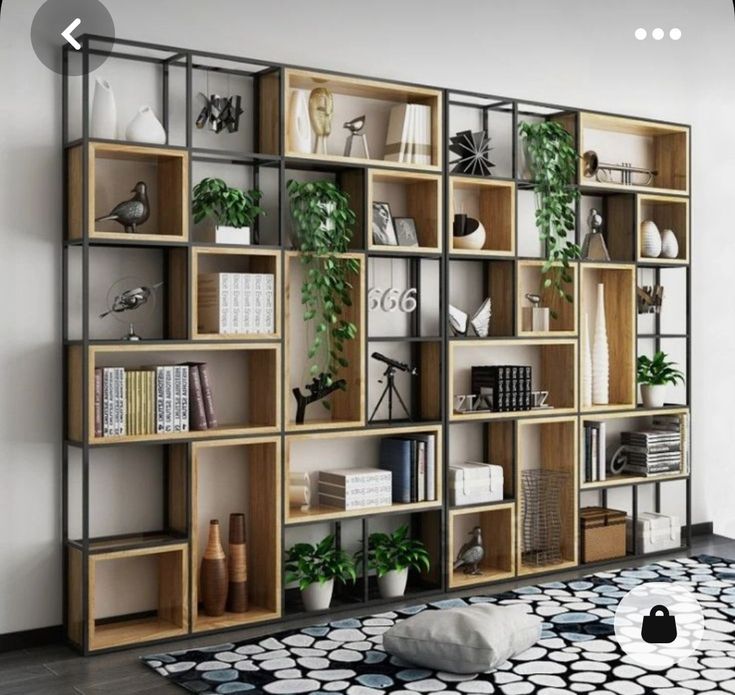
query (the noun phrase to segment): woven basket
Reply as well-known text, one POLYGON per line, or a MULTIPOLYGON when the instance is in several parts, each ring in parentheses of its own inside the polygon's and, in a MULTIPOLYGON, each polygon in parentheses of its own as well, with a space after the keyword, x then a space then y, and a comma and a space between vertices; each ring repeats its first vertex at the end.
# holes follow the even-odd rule
POLYGON ((580 510, 580 526, 581 558, 584 563, 594 562, 622 557, 626 555, 626 513, 622 511, 600 507, 587 507, 580 510))

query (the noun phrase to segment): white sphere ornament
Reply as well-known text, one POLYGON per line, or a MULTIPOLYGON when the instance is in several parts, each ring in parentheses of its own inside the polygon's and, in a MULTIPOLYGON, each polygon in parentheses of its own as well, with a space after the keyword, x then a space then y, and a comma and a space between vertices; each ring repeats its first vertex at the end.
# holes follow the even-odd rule
POLYGON ((140 142, 156 144, 166 144, 166 131, 156 116, 153 110, 150 106, 142 106, 138 111, 136 115, 129 123, 126 130, 126 140, 134 142, 140 142))
POLYGON ((672 259, 676 259, 679 254, 679 247, 678 240, 672 229, 666 229, 661 232, 661 237, 662 255, 667 258, 672 259))
POLYGON ((661 235, 657 226, 654 221, 650 220, 644 220, 641 224, 641 256, 655 259, 661 255, 662 247, 662 242, 661 235))

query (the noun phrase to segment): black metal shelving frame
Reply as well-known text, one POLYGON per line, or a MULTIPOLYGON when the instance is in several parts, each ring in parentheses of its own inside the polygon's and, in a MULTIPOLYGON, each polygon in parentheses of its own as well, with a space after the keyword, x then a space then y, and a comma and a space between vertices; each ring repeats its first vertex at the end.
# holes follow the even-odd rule
MULTIPOLYGON (((167 134, 167 143, 156 148, 186 149, 189 156, 189 181, 192 182, 192 168, 195 161, 252 167, 254 187, 258 187, 261 167, 275 169, 278 177, 277 244, 258 246, 282 251, 289 250, 284 223, 287 215, 286 182, 287 170, 310 170, 336 174, 345 170, 361 170, 366 177, 368 169, 382 170, 399 169, 390 162, 363 161, 345 162, 323 161, 286 155, 285 106, 281 97, 278 104, 279 134, 279 154, 264 154, 256 151, 259 128, 258 82, 264 76, 277 72, 282 87, 284 71, 291 68, 308 69, 301 66, 104 36, 85 35, 79 38, 82 47, 76 55, 68 45, 62 49, 62 123, 63 159, 62 180, 63 202, 63 225, 61 262, 62 278, 61 300, 63 315, 60 341, 63 367, 63 403, 61 455, 62 467, 62 521, 64 594, 63 609, 64 626, 68 626, 68 548, 74 548, 82 553, 82 616, 84 626, 82 644, 73 645, 86 655, 91 653, 86 626, 88 621, 89 557, 99 551, 95 543, 122 537, 90 538, 90 460, 93 449, 112 445, 90 443, 88 398, 84 398, 82 406, 81 442, 67 438, 68 346, 75 345, 82 348, 82 392, 87 395, 89 383, 89 348, 94 346, 117 345, 117 341, 95 340, 90 337, 90 250, 95 247, 186 249, 190 267, 194 247, 225 246, 191 240, 154 242, 101 239, 91 239, 87 214, 83 215, 81 238, 70 239, 68 232, 68 201, 67 154, 71 147, 82 144, 82 201, 84 211, 88 208, 90 192, 89 144, 93 142, 117 144, 121 141, 93 139, 90 132, 90 55, 104 54, 113 59, 137 61, 161 67, 162 121, 167 134), (227 151, 194 146, 193 121, 193 76, 197 69, 253 79, 253 146, 250 152, 227 151), (183 70, 185 75, 184 142, 181 146, 168 143, 171 119, 170 83, 172 70, 183 70), (69 255, 72 248, 81 251, 81 338, 69 337, 69 255), (70 496, 69 455, 71 449, 78 449, 81 460, 81 540, 69 537, 70 496), (81 60, 81 138, 69 140, 70 94, 70 60, 81 60)), ((448 591, 447 542, 450 428, 460 423, 450 422, 447 410, 451 376, 446 368, 450 341, 461 339, 450 336, 446 320, 451 266, 458 261, 482 263, 486 276, 489 261, 506 261, 514 264, 513 319, 516 335, 518 330, 515 317, 517 261, 525 259, 519 253, 518 204, 515 205, 515 251, 512 256, 487 254, 474 259, 465 255, 453 254, 447 243, 447 205, 449 198, 450 167, 447 146, 449 141, 451 108, 456 105, 477 108, 483 113, 483 122, 487 123, 489 110, 503 111, 511 116, 511 177, 491 177, 495 180, 509 180, 515 183, 514 195, 532 188, 533 184, 519 175, 518 124, 522 117, 548 118, 559 114, 575 114, 576 138, 580 137, 580 109, 547 103, 399 81, 390 79, 389 84, 400 84, 409 87, 427 87, 440 91, 443 114, 441 169, 435 172, 442 177, 442 218, 438 224, 438 234, 442 242, 441 252, 402 255, 368 248, 366 235, 356 252, 363 256, 365 267, 363 294, 367 297, 370 259, 399 257, 410 264, 412 277, 421 280, 417 268, 423 258, 439 261, 440 287, 440 330, 437 336, 422 336, 414 325, 410 338, 371 336, 366 323, 365 343, 381 341, 410 343, 413 357, 423 341, 439 342, 442 373, 440 381, 440 421, 420 424, 441 424, 445 499, 439 508, 412 512, 412 518, 422 514, 438 514, 440 518, 440 586, 415 587, 402 601, 373 599, 365 565, 361 595, 348 596, 326 614, 352 613, 445 595, 448 591)), ((636 341, 640 338, 652 339, 659 350, 662 340, 673 338, 686 339, 686 402, 682 407, 689 409, 691 394, 691 253, 691 205, 689 211, 689 256, 687 265, 677 264, 686 273, 686 334, 663 334, 657 316, 654 333, 639 334, 636 320, 636 341)), ((187 514, 187 534, 183 536, 166 529, 145 535, 168 534, 169 540, 157 543, 156 547, 183 541, 189 542, 189 577, 195 577, 194 554, 191 544, 193 517, 196 511, 191 509, 191 479, 188 465, 186 482, 187 514)), ((281 599, 282 617, 253 626, 274 625, 286 627, 295 620, 304 617, 304 613, 287 609, 292 603, 283 585, 281 599)), ((619 485, 631 489, 633 518, 638 515, 638 488, 642 485, 655 485, 655 511, 660 511, 662 482, 647 480, 619 485)), ((476 585, 473 590, 495 590, 522 580, 553 575, 559 570, 551 568, 530 575, 476 585)), ((686 519, 683 549, 691 547, 691 465, 688 474, 677 479, 686 482, 686 519)), ((134 446, 164 446, 175 443, 186 447, 189 462, 192 455, 192 441, 163 439, 143 442, 134 446)), ((282 457, 288 435, 285 429, 287 410, 286 399, 281 397, 280 437, 282 457)), ((636 280, 640 268, 653 268, 657 283, 664 264, 647 264, 635 258, 625 262, 635 268, 636 280)), ((349 521, 362 523, 362 548, 366 548, 372 514, 367 509, 365 515, 349 521)), ((588 189, 580 185, 580 192, 598 196, 626 192, 618 187, 596 187, 588 189)), ((156 541, 140 535, 115 549, 148 547, 156 541)), ((518 499, 519 491, 515 489, 517 430, 514 426, 513 445, 513 501, 518 499)), ((151 345, 190 343, 194 348, 199 341, 164 339, 148 341, 151 345)), ((281 505, 281 540, 283 544, 287 530, 298 526, 285 524, 285 508, 281 505)), ((285 312, 282 312, 280 338, 267 341, 284 346, 285 312)), ((654 557, 662 553, 639 554, 635 546, 625 559, 654 557)), ((341 520, 326 522, 316 518, 312 523, 331 523, 340 542, 341 520)), ((192 306, 187 292, 187 335, 190 339, 192 306)), ((620 560, 577 566, 589 569, 619 564, 620 560)), ((350 427, 321 430, 316 426, 311 432, 335 433, 354 430, 350 427)), ((189 623, 186 632, 192 634, 192 615, 197 606, 192 606, 189 590, 189 623)), ((361 212, 366 220, 367 183, 365 179, 361 212)), ((329 70, 332 75, 358 79, 364 76, 329 70)), ((605 412, 576 412, 577 423, 580 415, 605 417, 605 412)), ((632 116, 592 110, 583 111, 624 118, 632 116)), ((495 340, 512 341, 518 337, 487 338, 489 347, 495 340)), ((366 376, 370 350, 366 350, 362 368, 366 376)), ((671 191, 672 196, 691 198, 691 182, 688 194, 671 191)), ((167 496, 164 484, 163 495, 164 520, 166 516, 167 496)), ((603 505, 607 499, 607 487, 599 490, 603 505)), ((285 350, 281 349, 281 371, 285 368, 285 350)), ((682 126, 686 125, 658 120, 654 123, 682 126)), ((258 242, 259 229, 256 222, 253 241, 258 242)), ((165 479, 167 465, 165 451, 162 460, 165 479)), ((281 272, 281 292, 284 297, 285 279, 281 272)), ((127 647, 113 647, 93 652, 113 651, 127 647)), ((579 242, 582 231, 578 221, 576 238, 579 242)), ((368 391, 366 387, 365 406, 367 419, 368 391)), ((396 428, 415 423, 393 423, 396 428)), ((227 630, 243 629, 249 625, 239 625, 227 630)), ((578 505, 583 492, 581 488, 577 492, 578 505)), ((364 235, 369 234, 369 225, 364 224, 364 235)), ((170 640, 151 639, 146 644, 170 640)), ((470 589, 464 588, 456 592, 466 594, 470 589)), ((636 417, 636 409, 631 409, 630 416, 636 417)), ((691 163, 691 136, 688 155, 691 163)), ((365 430, 377 425, 366 423, 365 430)), ((242 440, 245 444, 250 436, 244 435, 242 440)), ((691 437, 688 458, 691 462, 691 437)), ((512 416, 500 422, 514 421, 512 416)), ((689 424, 691 432, 691 414, 689 410, 689 424)), ((534 417, 523 419, 533 423, 534 417)), ((189 210, 189 229, 192 222, 189 210)))

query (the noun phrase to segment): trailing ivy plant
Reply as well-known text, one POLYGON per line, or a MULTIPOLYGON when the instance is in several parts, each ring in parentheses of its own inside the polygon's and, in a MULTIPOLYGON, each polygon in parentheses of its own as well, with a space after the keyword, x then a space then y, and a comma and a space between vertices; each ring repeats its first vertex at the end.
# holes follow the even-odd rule
MULTIPOLYGON (((332 385, 339 370, 350 365, 344 354, 346 341, 355 339, 358 330, 356 325, 344 317, 344 308, 352 305, 350 293, 352 289, 350 278, 360 272, 357 259, 340 256, 347 251, 352 238, 356 217, 349 204, 349 196, 333 183, 328 181, 299 182, 291 179, 287 185, 292 216, 296 231, 296 240, 304 273, 301 295, 305 321, 314 324, 313 337, 307 351, 310 377, 318 380, 320 386, 325 388, 332 385)), ((323 400, 324 407, 329 407, 329 401, 323 400)))
POLYGON ((561 298, 573 303, 573 297, 566 289, 566 285, 572 282, 570 262, 580 257, 580 247, 574 241, 575 219, 575 203, 580 194, 575 184, 578 156, 572 136, 559 123, 552 121, 533 123, 524 121, 519 124, 519 132, 525 140, 533 174, 536 199, 535 219, 540 238, 546 247, 546 260, 541 269, 544 275, 543 288, 552 288, 561 298))
POLYGON ((322 584, 332 579, 345 583, 349 581, 354 582, 356 578, 356 572, 354 563, 347 553, 336 548, 334 535, 329 535, 317 544, 297 543, 287 551, 285 567, 287 582, 298 582, 302 591, 315 582, 322 584))
POLYGON ((263 193, 256 189, 245 191, 227 185, 225 181, 219 178, 204 178, 193 188, 192 210, 195 223, 199 223, 208 217, 212 217, 216 224, 240 228, 250 226, 258 215, 265 215, 264 210, 257 205, 263 193))

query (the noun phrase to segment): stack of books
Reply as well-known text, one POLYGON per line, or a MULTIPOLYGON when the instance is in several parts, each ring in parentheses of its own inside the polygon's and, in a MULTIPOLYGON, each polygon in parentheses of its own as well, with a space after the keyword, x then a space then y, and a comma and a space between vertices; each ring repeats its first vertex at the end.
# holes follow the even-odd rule
POLYGON ((431 165, 431 158, 432 141, 431 134, 432 120, 431 107, 427 105, 413 104, 397 104, 391 108, 386 139, 384 159, 390 161, 431 165))
POLYGON ((410 503, 436 500, 436 468, 435 459, 436 443, 434 434, 402 436, 400 437, 386 437, 381 440, 379 468, 391 472, 392 498, 393 503, 410 503))
POLYGON ((274 302, 275 296, 274 276, 270 274, 250 273, 206 273, 198 275, 198 330, 203 333, 228 334, 271 334, 275 332, 274 302))
POLYGON ((581 464, 582 482, 590 482, 605 481, 607 475, 606 448, 607 444, 606 437, 606 423, 601 421, 584 421, 584 449, 581 464))
POLYGON ((496 412, 510 412, 528 410, 532 409, 532 366, 516 365, 494 365, 492 366, 472 366, 471 371, 471 392, 478 397, 479 401, 475 403, 477 411, 487 409, 496 412))
POLYGON ((390 471, 367 468, 352 468, 324 471, 319 471, 318 476, 319 504, 344 510, 390 506, 392 502, 392 476, 390 471))
POLYGON ((217 426, 207 365, 203 363, 153 367, 144 369, 128 370, 121 367, 95 368, 95 381, 94 420, 96 437, 131 436, 175 433, 212 428, 217 426))
POLYGON ((621 442, 626 448, 626 457, 625 471, 638 476, 650 476, 678 472, 682 469, 681 435, 679 431, 653 428, 649 430, 621 433, 621 442))

